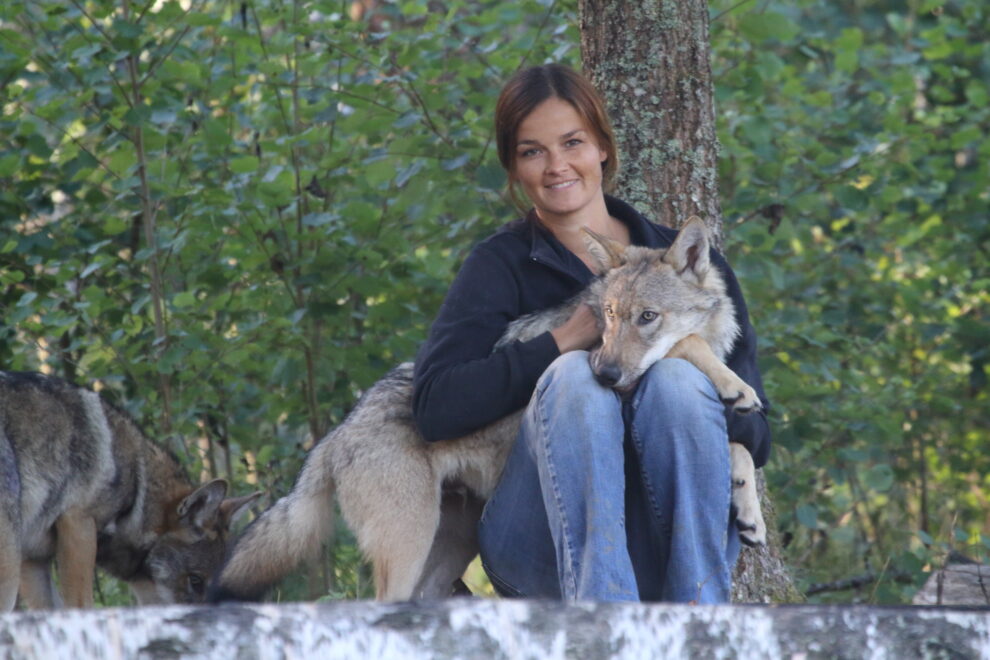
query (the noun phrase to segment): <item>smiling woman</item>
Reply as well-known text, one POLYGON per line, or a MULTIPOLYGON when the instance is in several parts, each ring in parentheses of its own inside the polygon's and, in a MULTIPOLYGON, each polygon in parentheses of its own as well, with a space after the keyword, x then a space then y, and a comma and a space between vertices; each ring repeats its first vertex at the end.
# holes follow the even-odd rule
POLYGON ((520 125, 514 165, 509 173, 513 182, 517 182, 534 205, 542 221, 553 226, 582 225, 606 216, 602 191, 602 164, 607 158, 605 151, 599 147, 591 129, 570 103, 554 97, 541 103, 520 125))
MULTIPOLYGON (((478 528, 482 562, 493 584, 502 595, 597 600, 652 600, 726 602, 739 541, 729 507, 730 488, 728 439, 746 446, 758 466, 766 462, 769 446, 768 426, 762 413, 744 418, 727 411, 709 380, 685 360, 661 359, 622 395, 594 380, 586 351, 602 340, 601 328, 590 308, 583 304, 561 325, 528 341, 517 341, 492 351, 508 324, 521 316, 561 304, 589 285, 598 273, 581 237, 583 226, 623 244, 667 248, 677 233, 648 221, 626 203, 606 195, 618 163, 613 135, 600 97, 584 76, 557 64, 521 70, 505 84, 496 107, 495 120, 499 158, 509 177, 511 194, 521 207, 520 191, 529 201, 529 211, 475 247, 456 278, 415 364, 414 418, 424 438, 431 441, 459 438, 526 406, 518 438, 478 528)), ((726 364, 757 390, 767 407, 755 360, 755 337, 739 287, 726 262, 713 250, 709 256, 727 285, 740 331, 726 364)))

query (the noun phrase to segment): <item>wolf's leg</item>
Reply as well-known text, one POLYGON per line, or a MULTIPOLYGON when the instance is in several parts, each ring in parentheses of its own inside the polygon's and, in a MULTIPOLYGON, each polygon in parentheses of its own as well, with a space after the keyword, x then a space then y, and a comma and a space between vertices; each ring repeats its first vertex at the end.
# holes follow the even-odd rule
POLYGON ((21 523, 19 502, 21 498, 20 476, 12 443, 6 435, 2 424, 0 424, 0 473, 3 477, 0 487, 0 614, 12 611, 15 607, 20 579, 21 557, 21 523))
POLYGON ((747 545, 754 546, 766 544, 766 528, 759 502, 755 478, 755 468, 752 457, 747 449, 738 443, 730 443, 732 486, 732 502, 736 512, 736 525, 739 531, 740 540, 747 545))
POLYGON ((429 554, 414 593, 415 598, 420 599, 446 598, 451 595, 454 582, 462 576, 469 563, 478 553, 477 525, 484 507, 484 501, 468 492, 445 492, 441 501, 441 513, 439 525, 429 554))
POLYGON ((29 609, 56 609, 62 607, 62 601, 52 579, 50 562, 44 561, 24 561, 21 566, 20 596, 29 609))
MULTIPOLYGON (((376 501, 363 503, 363 515, 356 516, 345 510, 345 497, 341 491, 341 504, 345 517, 356 533, 362 549, 373 565, 376 587, 376 598, 385 601, 398 601, 412 598, 438 529, 440 517, 441 485, 428 474, 422 476, 422 470, 408 464, 409 472, 401 477, 398 473, 391 476, 400 480, 391 482, 390 492, 368 492, 365 496, 376 501)), ((381 479, 384 483, 391 475, 383 474, 381 479)))
POLYGON ((759 410, 762 406, 755 390, 746 383, 720 360, 716 356, 707 342, 699 336, 692 334, 679 341, 664 357, 685 359, 707 376, 715 386, 721 399, 732 404, 736 412, 745 413, 759 410))
POLYGON ((64 603, 68 607, 93 607, 93 586, 96 552, 96 522, 84 512, 77 510, 69 510, 56 520, 55 527, 57 536, 56 561, 64 603))
POLYGON ((15 607, 20 579, 21 562, 20 551, 18 544, 18 534, 8 533, 6 528, 0 536, 0 614, 12 611, 15 607))

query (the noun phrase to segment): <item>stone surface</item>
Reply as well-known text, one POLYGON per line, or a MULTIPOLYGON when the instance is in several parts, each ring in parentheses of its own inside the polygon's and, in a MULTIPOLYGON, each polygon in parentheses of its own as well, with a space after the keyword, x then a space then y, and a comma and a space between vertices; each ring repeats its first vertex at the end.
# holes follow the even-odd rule
POLYGON ((990 610, 914 607, 886 608, 819 606, 710 606, 619 604, 576 604, 485 599, 455 599, 439 602, 392 604, 353 601, 317 604, 228 605, 221 607, 169 607, 16 613, 0 616, 0 659, 94 658, 201 659, 366 658, 435 658, 532 659, 577 658, 588 660, 622 658, 780 658, 790 660, 820 658, 912 659, 917 658, 990 658, 990 610))

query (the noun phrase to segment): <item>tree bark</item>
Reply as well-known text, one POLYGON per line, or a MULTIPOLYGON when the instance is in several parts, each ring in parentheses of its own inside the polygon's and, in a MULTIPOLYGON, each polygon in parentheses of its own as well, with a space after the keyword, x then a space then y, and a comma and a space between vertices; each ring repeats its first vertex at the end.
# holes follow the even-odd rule
POLYGON ((721 211, 717 185, 717 142, 711 77, 708 12, 707 2, 694 0, 580 0, 581 47, 584 69, 606 100, 617 135, 620 157, 618 189, 623 198, 665 225, 677 227, 692 215, 700 215, 720 238, 721 211))
MULTIPOLYGON (((710 59, 708 3, 703 0, 579 0, 583 67, 605 99, 616 134, 620 159, 617 194, 657 221, 676 228, 692 215, 703 217, 722 249, 722 223, 717 174, 718 147, 710 59)), ((733 597, 736 602, 796 602, 802 600, 782 560, 773 506, 766 494, 762 472, 758 478, 769 535, 767 548, 743 551, 737 566, 733 597)))

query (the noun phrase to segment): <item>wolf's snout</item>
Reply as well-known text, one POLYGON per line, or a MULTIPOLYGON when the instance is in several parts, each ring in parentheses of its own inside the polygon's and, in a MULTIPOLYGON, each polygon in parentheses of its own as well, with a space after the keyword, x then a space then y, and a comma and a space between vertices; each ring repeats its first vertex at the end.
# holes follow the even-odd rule
POLYGON ((604 365, 594 370, 594 374, 597 381, 604 387, 614 387, 620 380, 622 376, 621 369, 615 365, 604 365))

